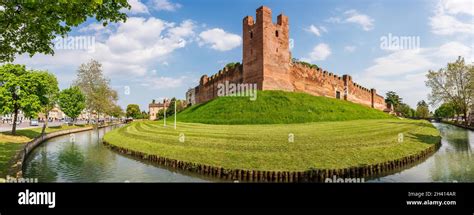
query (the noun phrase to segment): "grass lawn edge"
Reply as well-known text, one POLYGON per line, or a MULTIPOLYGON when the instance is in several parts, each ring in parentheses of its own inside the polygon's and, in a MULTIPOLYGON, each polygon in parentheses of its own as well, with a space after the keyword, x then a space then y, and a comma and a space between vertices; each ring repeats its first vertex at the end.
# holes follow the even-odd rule
POLYGON ((151 154, 138 150, 134 150, 114 144, 105 140, 103 141, 104 145, 117 152, 135 157, 139 159, 146 160, 168 167, 179 170, 196 173, 206 176, 227 180, 232 180, 260 182, 323 182, 327 178, 331 178, 334 176, 345 178, 370 178, 375 176, 379 176, 402 169, 421 161, 427 158, 439 149, 441 145, 441 139, 438 135, 439 139, 436 143, 431 144, 424 149, 400 158, 378 163, 347 167, 348 168, 311 168, 303 171, 267 170, 244 169, 234 168, 226 168, 219 166, 189 161, 180 160, 155 154, 151 154))

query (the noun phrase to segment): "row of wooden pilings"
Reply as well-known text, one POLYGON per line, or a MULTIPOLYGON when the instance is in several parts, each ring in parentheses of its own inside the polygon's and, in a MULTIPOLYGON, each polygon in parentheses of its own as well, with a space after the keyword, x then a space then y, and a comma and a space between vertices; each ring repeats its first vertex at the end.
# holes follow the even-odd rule
POLYGON ((207 165, 181 161, 162 157, 155 155, 149 155, 145 153, 131 150, 110 144, 104 141, 104 145, 117 152, 135 157, 143 160, 147 160, 167 167, 197 173, 203 175, 230 181, 263 182, 325 182, 326 179, 335 177, 340 178, 363 178, 377 176, 394 170, 399 169, 419 161, 434 153, 439 147, 441 143, 432 146, 417 154, 408 156, 403 158, 378 164, 344 168, 340 169, 312 169, 305 171, 275 171, 253 170, 229 169, 207 165))

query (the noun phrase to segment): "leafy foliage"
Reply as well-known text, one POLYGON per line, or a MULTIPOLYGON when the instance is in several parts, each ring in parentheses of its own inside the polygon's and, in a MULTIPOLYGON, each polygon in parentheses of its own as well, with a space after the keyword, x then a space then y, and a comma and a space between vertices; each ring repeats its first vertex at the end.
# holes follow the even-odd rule
POLYGON ((417 103, 416 116, 419 118, 428 118, 430 114, 428 104, 423 100, 417 103))
POLYGON ((129 104, 126 109, 126 117, 131 117, 135 119, 141 119, 142 117, 141 111, 140 110, 139 105, 135 104, 129 104))
POLYGON ((90 62, 82 64, 81 65, 78 70, 76 79, 74 82, 73 86, 78 86, 86 98, 86 108, 91 112, 97 113, 97 118, 99 118, 101 114, 107 114, 111 115, 115 109, 118 98, 117 92, 110 87, 110 80, 105 78, 102 71, 102 66, 99 62, 95 60, 91 60, 90 62))
POLYGON ((402 98, 398 96, 395 92, 391 91, 387 92, 386 95, 385 101, 387 104, 391 104, 394 108, 395 109, 396 109, 398 105, 402 103, 402 98))
POLYGON ((85 104, 86 99, 84 95, 81 91, 79 87, 75 86, 72 86, 72 87, 62 90, 59 96, 59 104, 61 109, 66 115, 70 117, 74 120, 78 117, 85 108, 86 106, 86 102, 85 104))
MULTIPOLYGON (((43 106, 47 101, 47 97, 44 94, 49 83, 45 82, 49 79, 43 77, 44 73, 39 73, 26 69, 24 65, 6 64, 0 67, 0 113, 5 114, 14 113, 14 121, 12 131, 14 135, 16 132, 16 123, 18 112, 21 110, 26 117, 31 117, 36 116, 43 106)), ((57 81, 56 86, 57 88, 57 81)))
POLYGON ((469 108, 473 105, 474 95, 474 65, 470 64, 466 64, 464 58, 458 57, 457 61, 448 64, 446 68, 442 68, 437 71, 428 71, 426 85, 431 88, 431 92, 429 96, 430 103, 435 105, 441 102, 446 103, 450 103, 463 114, 465 119, 467 119, 469 108))
POLYGON ((416 111, 409 106, 409 105, 404 103, 400 103, 395 109, 396 112, 401 114, 403 117, 412 118, 416 117, 416 111))
POLYGON ((70 32, 72 27, 76 27, 90 18, 94 18, 105 26, 110 22, 126 21, 126 14, 119 10, 130 7, 126 0, 23 0, 21 1, 0 1, 0 5, 5 9, 0 11, 0 51, 0 62, 9 62, 13 61, 16 54, 22 54, 27 53, 31 56, 37 53, 50 54, 54 54, 53 45, 52 40, 59 36, 65 37, 70 32))
POLYGON ((234 68, 239 66, 242 64, 239 62, 232 62, 225 65, 225 67, 229 69, 234 69, 234 68))
POLYGON ((319 68, 316 64, 312 64, 304 61, 299 60, 299 59, 294 58, 293 57, 292 62, 296 64, 300 64, 313 69, 319 69, 319 68))
POLYGON ((447 118, 454 117, 454 116, 456 113, 455 107, 453 104, 449 103, 443 103, 440 107, 435 110, 435 117, 443 118, 447 118))

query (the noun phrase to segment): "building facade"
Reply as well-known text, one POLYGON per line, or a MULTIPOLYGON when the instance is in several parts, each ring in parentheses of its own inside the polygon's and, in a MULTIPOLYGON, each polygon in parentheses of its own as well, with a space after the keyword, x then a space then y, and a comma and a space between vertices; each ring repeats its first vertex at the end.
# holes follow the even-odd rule
POLYGON ((243 19, 243 30, 242 35, 243 41, 242 64, 231 68, 226 68, 211 76, 203 75, 200 79, 199 85, 187 92, 187 100, 192 98, 195 101, 190 104, 202 103, 210 100, 218 96, 218 85, 222 83, 251 84, 256 84, 258 90, 280 90, 294 92, 303 92, 317 96, 322 96, 345 100, 364 105, 381 110, 387 109, 383 96, 378 95, 375 89, 369 89, 362 86, 353 81, 351 75, 345 75, 339 76, 331 72, 318 68, 313 68, 301 63, 292 61, 289 44, 289 18, 281 13, 277 18, 277 22, 273 24, 272 17, 272 12, 268 7, 262 6, 256 10, 256 20, 252 16, 248 16, 243 19))
POLYGON ((196 104, 195 92, 195 88, 193 88, 189 89, 186 93, 186 102, 187 106, 190 106, 196 104))
POLYGON ((157 119, 159 115, 159 111, 164 109, 168 109, 170 104, 170 100, 168 99, 164 99, 163 102, 159 103, 161 102, 156 103, 155 100, 151 101, 153 102, 149 104, 149 119, 151 120, 155 120, 157 119))

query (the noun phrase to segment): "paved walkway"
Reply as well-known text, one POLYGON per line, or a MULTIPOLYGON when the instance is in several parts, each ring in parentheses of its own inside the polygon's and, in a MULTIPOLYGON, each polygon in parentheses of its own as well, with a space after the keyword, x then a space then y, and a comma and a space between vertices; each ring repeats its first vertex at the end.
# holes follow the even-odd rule
MULTIPOLYGON (((17 130, 27 129, 34 128, 41 128, 43 125, 43 123, 39 123, 39 125, 37 126, 31 126, 30 127, 29 122, 24 122, 18 125, 17 126, 17 130)), ((0 132, 11 131, 12 127, 12 125, 7 123, 0 123, 0 132)), ((62 122, 50 122, 49 124, 48 122, 48 127, 50 127, 59 126, 63 124, 62 122)))

